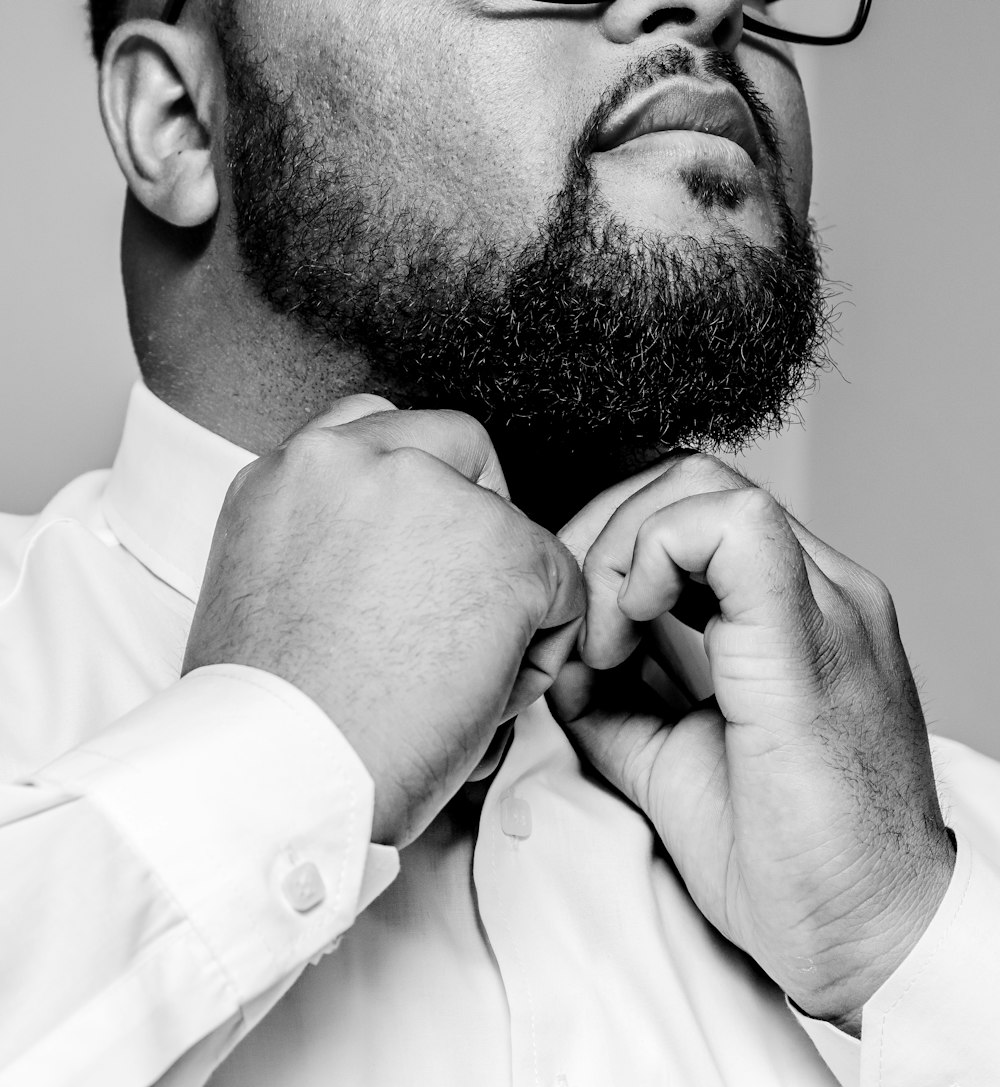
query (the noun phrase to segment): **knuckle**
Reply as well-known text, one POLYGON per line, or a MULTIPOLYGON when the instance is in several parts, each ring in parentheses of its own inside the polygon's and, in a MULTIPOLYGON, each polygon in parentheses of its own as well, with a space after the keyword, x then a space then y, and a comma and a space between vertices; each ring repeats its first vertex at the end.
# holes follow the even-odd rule
POLYGON ((881 623, 895 622, 895 605, 889 588, 879 577, 861 567, 854 572, 852 589, 864 612, 872 616, 881 623))
POLYGON ((423 476, 441 463, 431 454, 415 446, 404 445, 382 452, 382 462, 396 474, 408 477, 423 476))
POLYGON ((344 398, 338 403, 338 407, 345 409, 345 413, 361 418, 371 414, 397 410, 395 405, 389 399, 370 393, 358 393, 344 398))
POLYGON ((582 572, 588 595, 598 595, 609 591, 617 593, 625 573, 618 570, 608 561, 608 557, 602 554, 597 554, 592 550, 585 559, 582 572))
POLYGON ((690 485, 692 489, 720 489, 720 483, 726 490, 745 485, 745 481, 734 470, 712 455, 700 451, 688 455, 670 470, 671 474, 690 485))
POLYGON ((283 492, 292 490, 288 483, 302 475, 304 455, 303 448, 296 435, 245 466, 236 474, 227 492, 226 507, 248 508, 270 501, 283 492))
POLYGON ((776 499, 767 491, 759 487, 745 487, 738 490, 737 507, 737 512, 740 517, 756 521, 773 521, 779 516, 783 517, 781 509, 776 499))
POLYGON ((449 427, 465 442, 471 447, 481 446, 486 447, 491 447, 492 443, 485 426, 471 415, 454 409, 443 409, 439 413, 445 423, 449 427))
POLYGON ((544 541, 539 541, 534 553, 534 562, 535 572, 542 592, 543 598, 546 603, 556 595, 563 575, 563 570, 559 561, 556 549, 545 546, 544 541))
POLYGON ((657 546, 660 538, 660 519, 653 515, 641 524, 636 534, 634 554, 644 553, 657 546))
POLYGON ((308 428, 298 432, 283 443, 276 451, 280 471, 294 474, 300 472, 307 474, 320 470, 329 465, 330 461, 358 447, 358 442, 347 436, 345 432, 331 429, 308 428))
POLYGON ((388 400, 378 395, 367 393, 360 393, 346 396, 334 402, 328 410, 313 420, 310 429, 333 428, 358 423, 363 420, 370 420, 375 415, 381 416, 395 411, 395 406, 388 400))
POLYGON ((699 480, 712 476, 722 465, 713 456, 700 452, 687 455, 670 471, 682 479, 699 480))
POLYGON ((316 494, 324 494, 351 485, 367 476, 375 459, 375 452, 364 439, 346 429, 336 428, 310 428, 297 433, 261 459, 262 470, 258 480, 260 485, 276 494, 284 493, 289 496, 301 489, 316 494))

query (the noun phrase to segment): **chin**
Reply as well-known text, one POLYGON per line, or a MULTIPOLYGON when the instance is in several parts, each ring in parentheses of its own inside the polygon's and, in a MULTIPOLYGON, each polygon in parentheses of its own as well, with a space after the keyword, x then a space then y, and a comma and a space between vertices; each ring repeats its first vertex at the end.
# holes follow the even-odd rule
POLYGON ((596 189, 606 214, 640 233, 652 232, 667 237, 683 236, 705 242, 724 243, 729 240, 736 244, 749 242, 766 248, 776 249, 781 237, 780 219, 766 179, 756 167, 731 172, 702 168, 680 170, 675 167, 658 176, 636 176, 630 171, 608 171, 603 177, 595 170, 596 189))
POLYGON ((736 209, 721 206, 708 209, 693 203, 672 206, 638 204, 615 214, 615 218, 624 223, 636 233, 659 235, 665 239, 676 238, 690 239, 706 244, 739 247, 748 243, 765 249, 778 250, 781 242, 781 233, 769 208, 747 203, 736 209))

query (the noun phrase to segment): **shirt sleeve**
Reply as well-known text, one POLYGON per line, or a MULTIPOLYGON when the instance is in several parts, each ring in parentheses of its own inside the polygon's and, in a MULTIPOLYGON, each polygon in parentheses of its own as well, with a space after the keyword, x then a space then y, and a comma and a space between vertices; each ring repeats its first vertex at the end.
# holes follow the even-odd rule
POLYGON ((198 670, 24 782, 0 785, 0 866, 5 873, 0 904, 0 1087, 135 1087, 160 1081, 178 1087, 203 1084, 217 1064, 290 987, 306 964, 333 948, 361 910, 391 882, 399 868, 397 851, 369 844, 374 797, 371 778, 347 742, 310 698, 275 676, 242 666, 220 665, 198 670))
POLYGON ((1000 765, 957 744, 938 740, 935 751, 943 810, 955 833, 957 845, 956 865, 947 893, 927 930, 903 963, 863 1007, 862 1037, 859 1041, 818 1020, 791 1010, 843 1087, 994 1087, 1000 1080, 1000 946, 1000 819, 1000 765))

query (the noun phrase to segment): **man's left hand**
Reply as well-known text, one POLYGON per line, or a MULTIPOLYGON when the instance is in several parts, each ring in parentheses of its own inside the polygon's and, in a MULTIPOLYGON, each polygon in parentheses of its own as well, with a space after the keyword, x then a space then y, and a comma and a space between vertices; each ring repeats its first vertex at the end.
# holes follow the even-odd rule
POLYGON ((682 455, 595 500, 560 535, 584 563, 588 608, 579 661, 566 665, 550 697, 559 718, 596 768, 646 814, 660 835, 699 909, 727 938, 750 954, 802 1010, 858 1035, 862 1006, 912 949, 937 909, 950 880, 955 857, 938 803, 925 725, 888 592, 876 578, 814 537, 767 494, 712 457, 682 455), (650 709, 634 666, 652 627, 683 595, 685 609, 699 594, 708 605, 704 637, 716 698, 677 718, 650 709))

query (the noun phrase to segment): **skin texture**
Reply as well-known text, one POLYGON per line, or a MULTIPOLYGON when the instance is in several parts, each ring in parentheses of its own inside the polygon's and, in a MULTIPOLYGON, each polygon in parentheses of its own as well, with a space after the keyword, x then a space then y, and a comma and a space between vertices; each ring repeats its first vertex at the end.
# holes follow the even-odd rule
POLYGON ((564 668, 551 697, 557 713, 593 764, 649 815, 699 907, 724 935, 753 956, 803 1010, 859 1033, 861 1006, 912 948, 948 885, 952 855, 939 810, 919 697, 899 640, 892 600, 881 581, 813 536, 769 495, 712 457, 679 456, 597 500, 560 533, 583 561, 589 603, 579 657, 564 668), (636 679, 636 665, 648 656, 662 660, 650 627, 682 600, 687 619, 703 631, 716 696, 688 712, 666 712, 636 679))
MULTIPOLYGON (((382 401, 347 401, 318 424, 307 421, 348 393, 400 393, 364 356, 266 305, 243 273, 234 234, 223 138, 227 100, 210 8, 194 0, 179 28, 136 19, 115 32, 102 64, 102 108, 109 137, 130 187, 123 252, 131 325, 141 363, 155 391, 192 418, 266 456, 240 476, 223 508, 184 668, 231 660, 271 670, 311 693, 360 752, 375 781, 377 841, 410 841, 464 781, 501 723, 559 678, 552 702, 587 758, 651 818, 699 906, 724 935, 748 950, 802 1008, 858 1032, 861 1006, 915 944, 944 892, 953 858, 936 800, 922 718, 887 596, 867 574, 800 529, 771 498, 716 462, 701 458, 658 466, 596 498, 561 534, 574 555, 506 501, 489 437, 463 417, 409 412, 387 422, 382 401), (681 717, 654 712, 628 664, 636 644, 689 585, 697 586, 718 703, 681 717), (573 652, 586 583, 585 634, 573 652)), ((350 161, 366 164, 389 209, 419 206, 449 220, 457 237, 485 231, 503 247, 536 230, 561 182, 566 156, 601 96, 639 56, 668 45, 733 52, 773 112, 785 154, 784 188, 793 214, 805 220, 811 179, 808 125, 799 82, 783 48, 742 37, 739 3, 698 0, 675 6, 632 0, 561 10, 517 0, 418 0, 403 7, 388 0, 250 0, 239 9, 271 78, 311 101, 312 123, 350 161)), ((774 203, 764 179, 743 173, 743 196, 726 206, 696 200, 676 163, 653 146, 594 158, 598 192, 614 214, 640 232, 703 239, 741 235, 764 247, 776 244, 774 203)))
MULTIPOLYGON (((823 342, 823 292, 815 252, 784 198, 770 113, 731 55, 670 43, 632 60, 589 114, 567 157, 559 192, 521 246, 495 240, 489 224, 476 224, 458 201, 449 212, 409 204, 391 191, 392 173, 349 152, 321 124, 308 93, 281 86, 265 72, 233 11, 220 34, 228 92, 227 143, 237 235, 248 276, 275 308, 336 345, 345 341, 362 348, 401 404, 464 408, 483 420, 498 443, 517 504, 551 527, 568 517, 603 486, 620 480, 644 450, 703 442, 738 442, 777 425, 807 380, 823 342), (632 172, 650 157, 677 170, 682 189, 705 214, 739 212, 767 196, 768 244, 723 221, 708 235, 663 235, 627 219, 606 200, 605 162, 625 163, 632 172), (746 115, 745 135, 756 128, 757 162, 733 142, 697 132, 659 132, 615 147, 605 136, 665 86, 673 109, 701 111, 696 89, 710 86, 746 115)), ((298 386, 324 385, 335 362, 318 358, 298 386)), ((368 122, 378 130, 391 120, 374 116, 368 122)))
POLYGON ((499 463, 483 429, 467 416, 448 412, 395 412, 375 397, 351 396, 235 479, 219 523, 183 669, 231 661, 276 672, 309 694, 336 722, 372 775, 378 791, 372 839, 401 846, 416 836, 479 764, 498 726, 545 693, 573 643, 585 600, 579 568, 564 545, 509 504, 499 463))
MULTIPOLYGON (((739 30, 740 5, 715 1, 682 8, 647 35, 640 27, 658 5, 632 0, 606 8, 562 9, 531 3, 421 3, 404 9, 382 0, 374 5, 355 3, 240 4, 247 38, 268 43, 264 72, 280 88, 297 88, 313 104, 311 120, 347 163, 368 163, 370 185, 386 196, 385 216, 414 205, 434 220, 453 224, 459 235, 487 234, 498 246, 516 245, 534 231, 563 182, 567 156, 602 96, 640 58, 673 44, 700 50, 733 45, 739 30)), ((182 410, 257 452, 272 447, 341 395, 369 390, 397 399, 400 392, 353 350, 342 349, 317 382, 311 360, 330 357, 330 341, 268 311, 244 276, 234 240, 224 141, 225 102, 220 61, 206 6, 194 1, 178 29, 140 21, 122 28, 105 53, 104 108, 106 123, 136 199, 128 204, 123 248, 132 331, 152 388, 182 410), (114 88, 125 86, 134 94, 141 77, 143 98, 159 97, 159 109, 129 118, 114 88), (131 128, 132 148, 122 147, 121 130, 131 128), (182 112, 186 89, 195 109, 182 112)), ((610 155, 595 164, 601 197, 633 228, 700 238, 719 237, 720 216, 692 199, 676 169, 665 169, 657 156, 610 155)), ((759 40, 739 43, 734 53, 774 113, 788 171, 787 196, 794 214, 803 220, 808 206, 810 147, 801 88, 787 55, 759 40)), ((743 229, 749 241, 774 242, 772 201, 760 187, 751 200, 724 215, 725 225, 743 229)))

